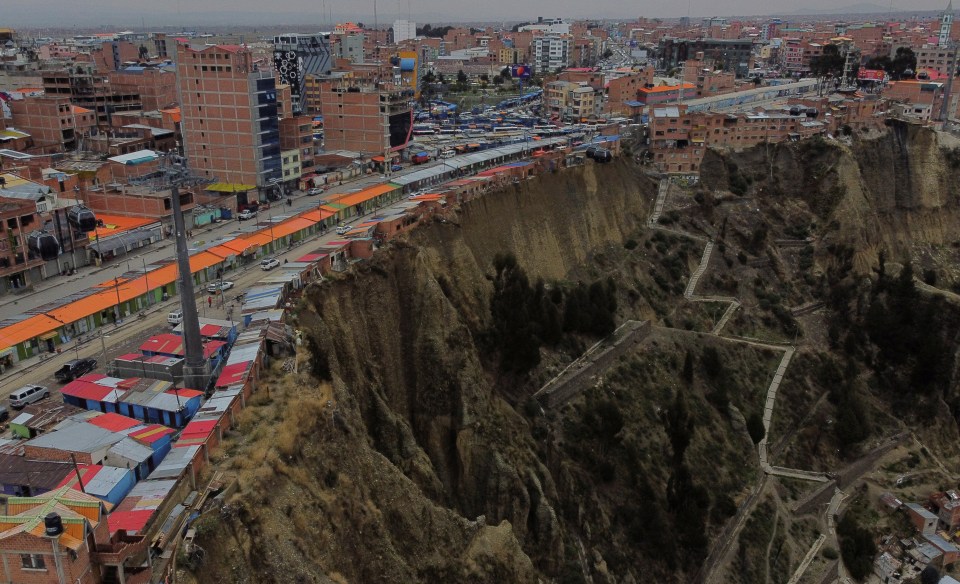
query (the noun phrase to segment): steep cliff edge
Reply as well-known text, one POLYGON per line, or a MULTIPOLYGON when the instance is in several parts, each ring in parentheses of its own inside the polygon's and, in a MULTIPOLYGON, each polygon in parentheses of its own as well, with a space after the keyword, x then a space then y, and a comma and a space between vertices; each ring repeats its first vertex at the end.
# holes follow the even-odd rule
POLYGON ((477 346, 489 319, 490 267, 494 254, 511 251, 532 275, 561 280, 589 260, 592 250, 614 242, 618 246, 644 223, 656 186, 624 163, 602 167, 591 166, 545 176, 465 204, 455 219, 420 227, 407 242, 398 242, 343 277, 309 289, 298 315, 298 327, 308 333, 302 373, 272 382, 269 396, 245 411, 239 433, 252 435, 227 448, 228 463, 222 466, 239 472, 242 496, 237 498, 230 523, 233 536, 208 540, 212 561, 203 581, 216 581, 217 570, 233 567, 229 581, 319 581, 327 577, 354 582, 535 581, 541 571, 556 572, 565 560, 554 480, 538 457, 528 422, 497 388, 515 386, 515 380, 502 381, 484 365, 477 346), (287 562, 296 569, 279 570, 287 562))
MULTIPOLYGON (((293 322, 306 335, 295 374, 274 366, 215 459, 218 468, 238 476, 239 487, 219 516, 198 521, 199 543, 208 553, 196 576, 198 582, 688 582, 758 478, 754 444, 768 386, 783 355, 778 351, 709 334, 727 305, 683 300, 684 287, 703 252, 703 243, 675 232, 706 234, 717 242, 697 294, 737 297, 742 304, 723 333, 798 344, 772 423, 774 462, 827 471, 854 459, 878 437, 935 410, 939 423, 918 425, 920 437, 932 445, 922 427, 940 428, 934 449, 955 440, 960 401, 953 398, 950 353, 960 332, 960 311, 927 343, 945 347, 931 356, 884 343, 907 326, 930 333, 923 314, 948 315, 947 309, 909 296, 909 287, 878 278, 870 292, 864 282, 884 251, 889 260, 932 259, 931 249, 952 249, 958 220, 954 175, 959 157, 927 129, 898 125, 879 138, 846 146, 819 140, 707 155, 698 189, 673 189, 658 231, 646 226, 657 185, 625 162, 569 169, 485 195, 380 250, 373 258, 308 289, 293 322), (542 276, 548 297, 566 294, 578 281, 615 283, 617 320, 650 319, 656 323, 641 347, 625 352, 566 406, 545 412, 529 395, 597 338, 565 329, 563 341, 539 348, 544 360, 527 374, 507 373, 498 364, 493 309, 496 255, 510 252, 532 281, 542 276), (914 323, 880 318, 902 305, 925 306, 914 323), (878 365, 884 353, 902 356, 900 380, 878 365), (794 318, 789 308, 824 301, 829 311, 794 318), (929 369, 948 373, 934 380, 920 374, 929 369)), ((727 581, 752 582, 789 577, 817 535, 815 518, 795 517, 771 534, 743 533, 727 581)), ((764 506, 759 516, 791 513, 786 505, 764 506)))
POLYGON ((920 247, 953 244, 960 229, 960 183, 956 179, 960 166, 960 159, 953 140, 924 127, 893 121, 889 130, 875 138, 857 140, 850 146, 820 139, 760 146, 742 152, 728 153, 709 151, 703 163, 701 177, 704 187, 753 197, 769 206, 802 204, 807 217, 794 215, 796 221, 815 225, 814 233, 823 244, 846 244, 854 249, 854 268, 864 274, 877 263, 880 251, 899 261, 914 257, 920 247))

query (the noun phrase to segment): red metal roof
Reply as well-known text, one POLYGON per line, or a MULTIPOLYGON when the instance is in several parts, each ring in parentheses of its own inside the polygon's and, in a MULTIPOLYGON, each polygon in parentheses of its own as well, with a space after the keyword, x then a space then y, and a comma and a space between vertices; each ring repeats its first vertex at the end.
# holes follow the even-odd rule
POLYGON ((81 379, 70 382, 61 389, 61 393, 66 396, 75 397, 81 399, 99 401, 115 390, 113 388, 104 386, 81 379))
POLYGON ((110 533, 112 534, 120 530, 124 530, 130 532, 140 532, 146 525, 154 513, 156 509, 143 509, 145 510, 123 511, 115 511, 109 514, 107 518, 110 533))
POLYGON ((212 336, 218 334, 224 328, 218 325, 210 324, 206 324, 200 327, 200 331, 201 335, 206 336, 212 336))
POLYGON ((191 422, 182 430, 178 443, 188 439, 206 439, 212 432, 219 420, 200 420, 191 422))
POLYGON ((89 423, 104 429, 117 432, 125 430, 142 424, 138 420, 114 413, 104 413, 99 416, 88 419, 89 423))
MULTIPOLYGON (((99 465, 76 464, 84 487, 86 487, 90 482, 104 467, 99 465)), ((76 472, 72 472, 67 475, 60 483, 57 488, 68 486, 75 490, 80 491, 76 472)))
POLYGON ((216 387, 225 387, 231 385, 239 384, 243 383, 246 373, 252 365, 252 361, 246 361, 246 362, 231 364, 224 367, 216 383, 216 387))

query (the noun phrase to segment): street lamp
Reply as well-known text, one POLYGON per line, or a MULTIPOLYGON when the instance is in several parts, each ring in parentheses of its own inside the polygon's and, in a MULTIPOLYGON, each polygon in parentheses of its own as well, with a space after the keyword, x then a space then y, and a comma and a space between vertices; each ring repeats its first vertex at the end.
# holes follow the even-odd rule
POLYGON ((116 325, 119 325, 122 321, 121 299, 119 294, 118 277, 115 276, 114 281, 114 286, 117 298, 116 315, 116 325))
POLYGON ((141 258, 143 264, 145 284, 146 288, 146 293, 147 305, 149 308, 151 304, 150 299, 151 292, 149 284, 148 273, 144 258, 141 258))

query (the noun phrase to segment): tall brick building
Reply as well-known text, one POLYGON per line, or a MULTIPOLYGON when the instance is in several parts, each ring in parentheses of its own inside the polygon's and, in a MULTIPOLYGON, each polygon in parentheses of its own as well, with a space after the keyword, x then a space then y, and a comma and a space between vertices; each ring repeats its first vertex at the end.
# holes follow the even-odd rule
POLYGON ((409 139, 412 126, 412 90, 403 90, 382 84, 378 87, 371 85, 354 85, 347 83, 326 82, 320 84, 321 111, 324 117, 324 138, 326 151, 346 150, 382 156, 387 148, 396 149, 404 147, 409 139))
POLYGON ((281 162, 276 80, 269 64, 255 59, 248 47, 234 45, 218 45, 200 49, 178 46, 178 73, 181 92, 182 131, 189 164, 196 174, 216 179, 220 183, 249 187, 264 187, 273 179, 281 179, 281 162))

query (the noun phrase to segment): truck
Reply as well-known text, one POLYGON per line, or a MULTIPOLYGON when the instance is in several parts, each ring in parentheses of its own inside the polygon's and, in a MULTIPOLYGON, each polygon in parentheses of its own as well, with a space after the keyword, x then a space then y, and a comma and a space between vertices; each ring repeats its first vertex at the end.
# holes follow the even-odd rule
POLYGON ((422 151, 412 155, 411 162, 416 165, 423 164, 430 160, 429 152, 422 151))

